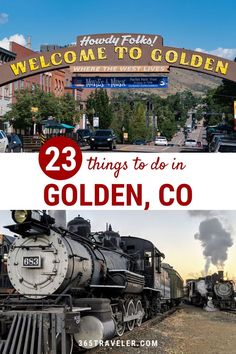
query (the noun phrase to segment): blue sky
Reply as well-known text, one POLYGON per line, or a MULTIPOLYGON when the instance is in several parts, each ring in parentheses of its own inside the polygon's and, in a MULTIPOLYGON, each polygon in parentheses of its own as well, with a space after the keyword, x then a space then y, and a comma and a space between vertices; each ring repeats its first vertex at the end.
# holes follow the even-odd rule
POLYGON ((31 34, 33 48, 38 51, 40 44, 55 43, 62 45, 73 42, 78 34, 85 34, 115 32, 151 33, 162 35, 164 39, 164 44, 172 46, 194 49, 199 48, 209 51, 215 50, 218 48, 235 49, 235 22, 236 4, 234 0, 197 1, 183 0, 176 1, 172 0, 167 1, 149 0, 144 1, 134 0, 124 0, 114 1, 103 0, 55 1, 42 0, 37 3, 27 0, 22 1, 16 0, 5 1, 0 0, 0 41, 16 34, 22 34, 25 38, 31 34))

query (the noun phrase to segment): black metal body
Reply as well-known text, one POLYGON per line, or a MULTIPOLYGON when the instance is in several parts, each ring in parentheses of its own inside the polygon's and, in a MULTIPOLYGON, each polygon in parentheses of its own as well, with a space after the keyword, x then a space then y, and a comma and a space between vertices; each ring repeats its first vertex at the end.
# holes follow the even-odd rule
POLYGON ((9 249, 11 245, 14 240, 14 237, 9 236, 5 235, 1 235, 0 254, 0 294, 12 292, 14 290, 8 276, 7 270, 6 259, 9 249))
MULTIPOLYGON (((50 228, 57 238, 74 245, 75 249, 70 252, 68 261, 73 263, 74 259, 87 262, 86 268, 81 268, 90 277, 81 287, 80 282, 81 274, 76 275, 74 267, 73 276, 59 293, 50 294, 35 291, 32 298, 29 294, 9 296, 2 298, 0 312, 0 354, 13 353, 25 354, 32 353, 54 354, 59 353, 68 354, 72 349, 75 335, 80 329, 80 321, 89 317, 96 318, 99 323, 104 325, 104 336, 110 337, 115 323, 118 336, 123 334, 123 327, 132 330, 136 321, 140 325, 143 318, 148 319, 159 313, 180 302, 183 295, 183 280, 171 266, 162 267, 162 259, 164 255, 149 241, 135 237, 122 237, 110 229, 104 232, 91 233, 90 223, 79 217, 70 222, 67 229, 47 225, 45 236, 50 241, 50 228), (78 251, 86 249, 86 258, 81 257, 78 251), (36 340, 36 331, 40 334, 36 340), (60 337, 60 343, 55 339, 60 337), (27 351, 23 350, 27 345, 27 351)), ((39 225, 26 223, 24 230, 24 225, 9 228, 16 230, 22 235, 22 245, 28 237, 36 242, 40 232, 39 225)), ((27 272, 37 272, 33 269, 27 268, 27 272)), ((23 250, 27 253, 27 247, 23 246, 23 250)), ((20 267, 19 262, 12 267, 20 267)), ((46 260, 42 263, 46 265, 46 260)))

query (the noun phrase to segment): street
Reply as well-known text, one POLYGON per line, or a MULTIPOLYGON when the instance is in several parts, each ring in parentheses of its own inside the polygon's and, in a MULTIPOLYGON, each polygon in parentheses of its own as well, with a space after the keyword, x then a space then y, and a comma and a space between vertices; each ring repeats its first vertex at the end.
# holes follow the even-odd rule
MULTIPOLYGON (((197 129, 195 129, 190 133, 188 135, 188 139, 193 139, 202 143, 202 147, 194 147, 192 148, 184 146, 185 137, 184 134, 183 129, 175 134, 175 135, 172 139, 168 144, 168 146, 155 146, 153 141, 146 145, 121 144, 118 144, 114 152, 131 152, 154 153, 158 153, 162 152, 166 153, 187 152, 204 152, 204 145, 206 144, 205 135, 205 129, 201 123, 197 127, 197 129)), ((102 148, 95 151, 97 152, 110 152, 110 150, 106 148, 102 148)), ((89 145, 81 148, 85 152, 91 152, 89 145)))

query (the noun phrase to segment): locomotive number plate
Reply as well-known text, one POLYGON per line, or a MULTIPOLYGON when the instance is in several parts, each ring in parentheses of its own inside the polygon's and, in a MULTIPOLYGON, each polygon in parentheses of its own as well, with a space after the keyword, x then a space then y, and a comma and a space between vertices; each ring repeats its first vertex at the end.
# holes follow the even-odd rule
POLYGON ((23 263, 22 267, 33 268, 41 268, 41 256, 26 256, 28 257, 23 257, 23 263))

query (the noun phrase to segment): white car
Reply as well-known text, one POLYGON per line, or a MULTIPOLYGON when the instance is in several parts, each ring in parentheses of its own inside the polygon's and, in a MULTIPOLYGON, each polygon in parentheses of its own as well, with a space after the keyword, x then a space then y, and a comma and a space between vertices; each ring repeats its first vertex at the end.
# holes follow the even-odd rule
POLYGON ((0 152, 6 152, 8 149, 8 139, 4 131, 0 130, 0 152))
POLYGON ((167 146, 168 144, 168 142, 166 138, 167 137, 159 136, 155 138, 155 140, 154 145, 159 146, 167 146))
POLYGON ((193 139, 187 139, 184 144, 186 147, 197 147, 197 141, 193 139))

